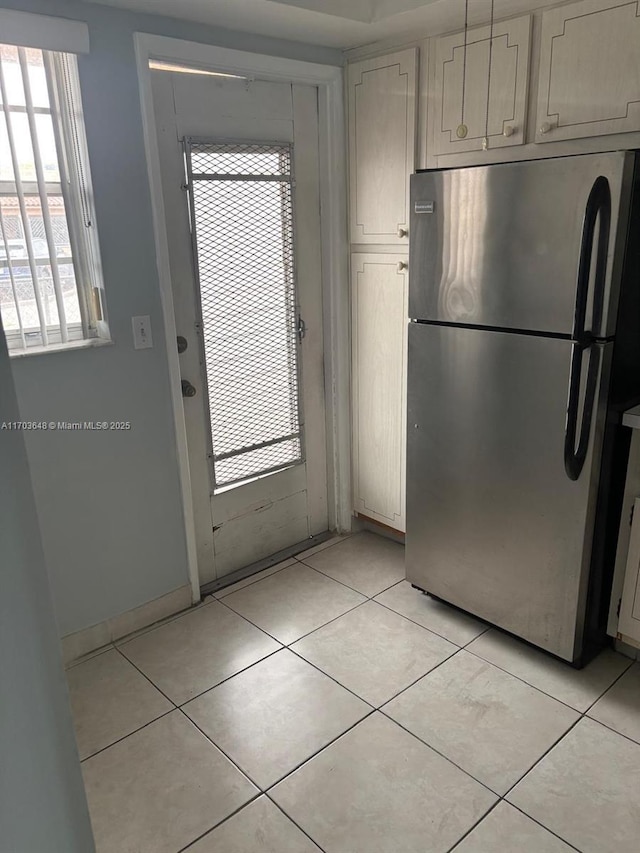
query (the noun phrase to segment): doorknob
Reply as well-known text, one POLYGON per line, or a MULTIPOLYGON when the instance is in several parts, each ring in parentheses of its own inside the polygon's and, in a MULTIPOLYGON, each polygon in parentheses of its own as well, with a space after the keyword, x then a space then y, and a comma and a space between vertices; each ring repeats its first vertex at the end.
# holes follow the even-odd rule
POLYGON ((197 390, 187 379, 181 379, 182 397, 191 397, 196 396, 197 390))

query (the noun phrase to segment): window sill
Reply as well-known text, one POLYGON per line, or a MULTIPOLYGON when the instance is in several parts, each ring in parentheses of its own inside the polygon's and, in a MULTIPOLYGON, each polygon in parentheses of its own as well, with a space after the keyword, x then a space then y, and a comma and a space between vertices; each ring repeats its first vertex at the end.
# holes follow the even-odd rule
POLYGON ((89 338, 57 344, 52 344, 45 346, 32 347, 25 349, 15 350, 9 350, 9 355, 11 359, 17 359, 35 356, 47 355, 53 353, 64 352, 76 350, 104 347, 113 345, 112 339, 98 338, 89 338))

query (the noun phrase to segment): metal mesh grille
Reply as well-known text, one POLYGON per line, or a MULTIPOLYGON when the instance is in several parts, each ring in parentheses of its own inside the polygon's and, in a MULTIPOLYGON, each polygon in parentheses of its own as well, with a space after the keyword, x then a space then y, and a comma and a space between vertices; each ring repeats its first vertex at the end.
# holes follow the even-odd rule
POLYGON ((235 177, 276 177, 280 180, 290 179, 291 173, 291 146, 275 145, 258 145, 251 143, 192 143, 191 148, 191 166, 193 177, 197 179, 207 176, 212 176, 229 179, 235 177))
POLYGON ((290 145, 185 142, 195 255, 202 313, 204 353, 209 405, 215 488, 231 484, 302 462, 302 438, 299 411, 299 396, 290 145))

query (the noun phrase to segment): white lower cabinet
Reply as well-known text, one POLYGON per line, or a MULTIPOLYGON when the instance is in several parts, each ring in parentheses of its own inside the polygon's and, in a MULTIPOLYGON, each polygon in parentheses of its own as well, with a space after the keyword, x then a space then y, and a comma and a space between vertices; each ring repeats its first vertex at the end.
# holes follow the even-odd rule
POLYGON ((352 290, 352 358, 354 494, 354 508, 356 512, 403 532, 405 528, 406 385, 408 302, 408 277, 407 256, 403 254, 356 253, 352 255, 351 276, 352 290))
POLYGON ((624 641, 630 642, 640 648, 640 498, 636 498, 634 504, 629 547, 624 578, 624 583, 620 605, 618 625, 618 636, 624 641))

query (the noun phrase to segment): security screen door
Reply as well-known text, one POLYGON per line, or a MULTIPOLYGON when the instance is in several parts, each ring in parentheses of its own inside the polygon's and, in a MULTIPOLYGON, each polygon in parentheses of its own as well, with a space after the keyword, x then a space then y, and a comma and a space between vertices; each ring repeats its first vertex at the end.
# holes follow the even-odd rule
POLYGON ((180 358, 201 585, 210 582, 327 530, 327 513, 317 128, 317 90, 313 87, 165 71, 152 72, 177 333, 187 342, 180 358))

